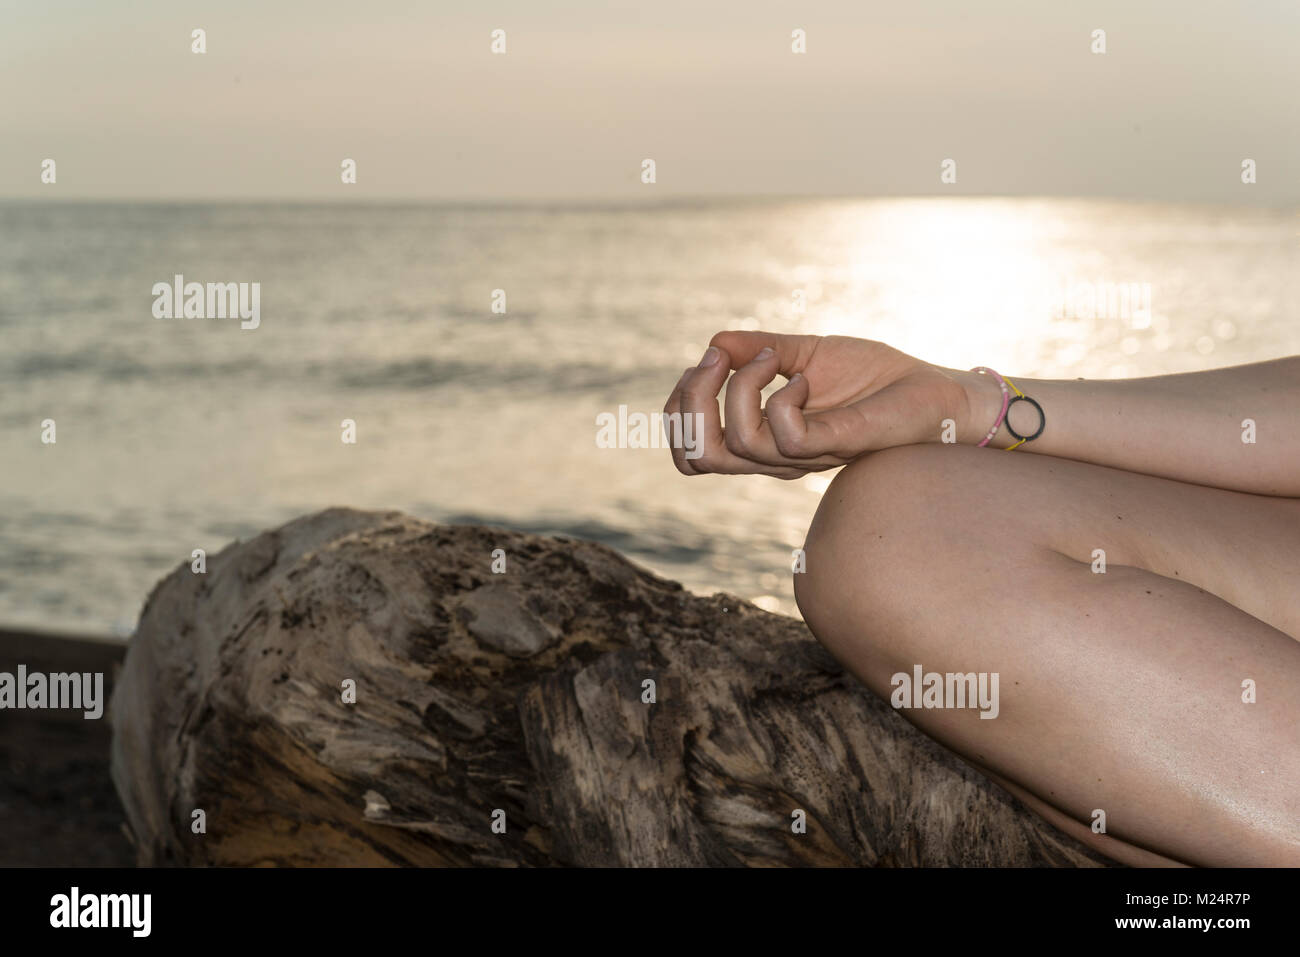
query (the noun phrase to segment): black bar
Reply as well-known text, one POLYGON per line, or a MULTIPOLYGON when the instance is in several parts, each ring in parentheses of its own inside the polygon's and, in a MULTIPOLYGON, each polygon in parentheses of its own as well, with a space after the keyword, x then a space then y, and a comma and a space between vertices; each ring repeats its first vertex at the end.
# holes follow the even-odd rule
POLYGON ((392 948, 405 938, 433 950, 496 946, 516 933, 532 947, 664 947, 700 941, 696 926, 730 945, 749 940, 770 944, 787 934, 807 950, 898 940, 925 946, 949 941, 990 948, 1011 940, 1052 944, 1100 939, 1182 943, 1195 936, 1227 945, 1284 933, 1294 926, 1296 870, 1113 870, 846 869, 794 870, 391 870, 63 869, 5 870, 0 919, 6 947, 26 941, 43 947, 76 933, 78 945, 157 942, 169 945, 323 944, 335 948, 346 942, 392 948), (81 897, 104 894, 150 894, 150 935, 136 939, 131 928, 54 928, 52 899, 76 887, 81 897), (1196 928, 1176 925, 1189 919, 1242 920, 1249 926, 1196 928), (1117 920, 1153 919, 1151 927, 1118 927, 1117 920))

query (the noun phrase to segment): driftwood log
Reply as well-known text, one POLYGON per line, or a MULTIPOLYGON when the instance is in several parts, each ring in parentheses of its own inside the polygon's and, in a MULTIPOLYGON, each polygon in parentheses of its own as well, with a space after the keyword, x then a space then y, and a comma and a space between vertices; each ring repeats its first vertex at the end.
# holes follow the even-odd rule
POLYGON ((848 676, 799 623, 727 596, 698 597, 635 566, 605 546, 475 526, 438 526, 403 515, 336 509, 303 518, 209 557, 204 575, 184 564, 156 587, 146 605, 112 698, 112 771, 142 865, 1099 865, 1104 860, 1049 825, 914 728, 848 676), (804 834, 793 828, 798 810, 807 816, 804 834), (345 702, 347 682, 355 682, 355 703, 345 702))

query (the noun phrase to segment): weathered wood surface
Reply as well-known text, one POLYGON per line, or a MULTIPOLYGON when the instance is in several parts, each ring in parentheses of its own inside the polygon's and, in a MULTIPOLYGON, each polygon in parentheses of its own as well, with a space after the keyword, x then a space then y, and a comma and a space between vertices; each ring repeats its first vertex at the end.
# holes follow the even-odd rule
POLYGON ((641 569, 604 546, 472 526, 436 526, 401 515, 335 509, 301 519, 209 557, 204 576, 184 565, 159 584, 147 603, 112 699, 113 775, 143 864, 305 865, 1095 865, 1103 860, 1050 826, 913 728, 849 677, 799 623, 723 595, 698 597, 641 569), (344 704, 340 692, 344 679, 356 681, 357 703, 344 704), (807 811, 807 834, 791 833, 795 809, 807 811), (206 813, 207 833, 191 833, 191 811, 206 813), (490 571, 494 548, 507 554, 506 574, 490 571), (657 702, 642 703, 643 680, 656 681, 657 702), (506 833, 490 828, 495 809, 505 811, 506 833))

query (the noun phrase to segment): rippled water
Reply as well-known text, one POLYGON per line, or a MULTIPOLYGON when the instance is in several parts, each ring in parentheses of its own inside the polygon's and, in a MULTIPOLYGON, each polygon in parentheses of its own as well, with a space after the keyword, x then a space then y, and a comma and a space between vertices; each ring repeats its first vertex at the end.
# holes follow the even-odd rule
POLYGON ((722 327, 870 336, 946 366, 985 364, 1020 375, 1121 376, 1196 369, 1300 352, 1296 211, 1040 200, 885 200, 697 204, 639 208, 0 204, 0 624, 126 634, 152 584, 200 546, 209 551, 305 512, 336 504, 401 509, 439 521, 481 521, 598 539, 699 591, 725 590, 792 612, 789 563, 829 477, 786 483, 761 477, 680 477, 663 451, 597 449, 594 418, 619 406, 655 413, 678 374, 722 327), (232 320, 155 320, 152 287, 178 273, 188 280, 261 283, 261 328, 242 332, 232 320), (1150 290, 1150 309, 1089 311, 1087 297, 1121 288, 1150 290), (356 420, 358 444, 340 442, 340 422, 356 420), (41 444, 41 422, 56 420, 57 443, 41 444), (506 292, 506 314, 490 311, 494 289, 506 292))

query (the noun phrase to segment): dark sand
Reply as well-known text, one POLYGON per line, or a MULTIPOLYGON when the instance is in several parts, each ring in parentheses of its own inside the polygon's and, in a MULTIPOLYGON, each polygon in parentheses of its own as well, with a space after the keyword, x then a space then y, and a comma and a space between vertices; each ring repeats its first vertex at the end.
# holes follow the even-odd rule
POLYGON ((82 711, 38 710, 0 710, 0 866, 134 866, 134 854, 122 828, 124 817, 109 775, 110 730, 106 704, 126 645, 89 639, 0 630, 0 671, 14 672, 21 663, 31 672, 104 672, 105 715, 97 720, 85 720, 82 711))

